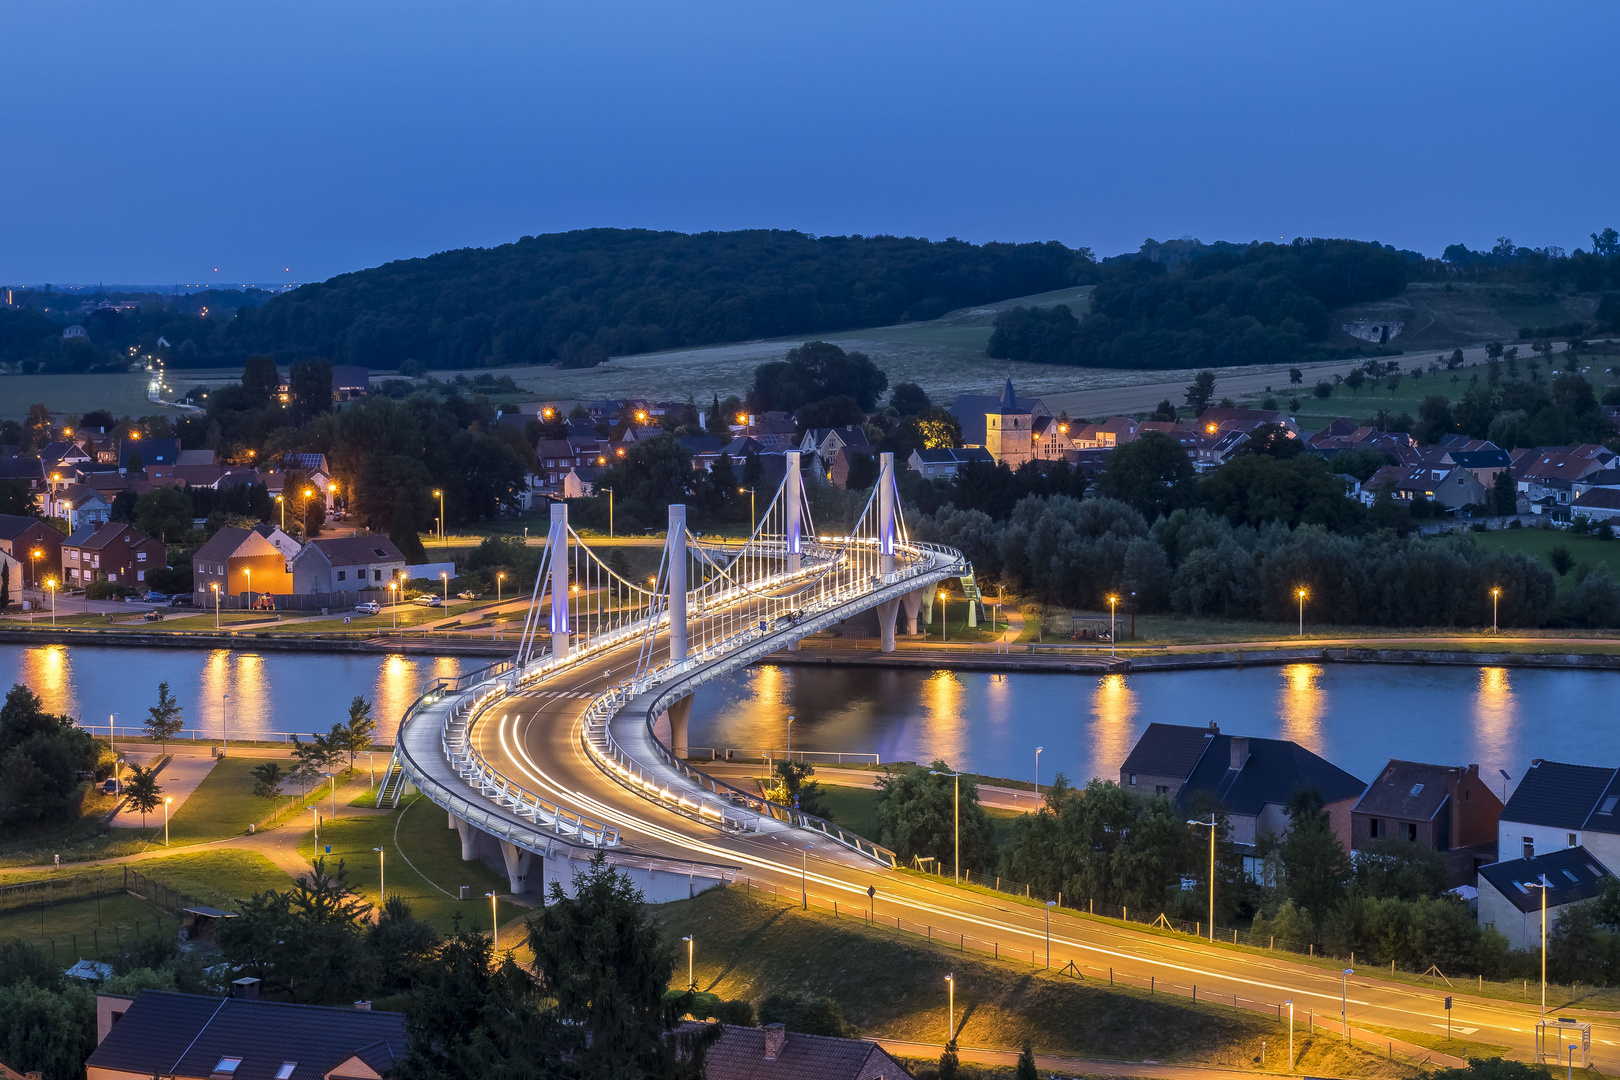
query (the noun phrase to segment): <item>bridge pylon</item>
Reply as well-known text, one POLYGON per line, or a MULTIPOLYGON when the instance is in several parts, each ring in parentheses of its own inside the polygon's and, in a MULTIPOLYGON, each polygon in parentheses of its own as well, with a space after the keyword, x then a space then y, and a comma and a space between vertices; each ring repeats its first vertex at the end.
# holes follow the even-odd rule
POLYGON ((568 548, 569 539, 566 503, 556 502, 550 506, 550 524, 547 541, 551 598, 549 626, 553 657, 560 661, 568 656, 570 646, 568 548))
MULTIPOLYGON (((797 573, 802 567, 802 525, 803 505, 801 461, 801 451, 787 451, 784 455, 786 467, 783 492, 785 517, 784 543, 788 573, 797 573)), ((787 645, 788 652, 800 652, 801 644, 797 638, 787 645)))

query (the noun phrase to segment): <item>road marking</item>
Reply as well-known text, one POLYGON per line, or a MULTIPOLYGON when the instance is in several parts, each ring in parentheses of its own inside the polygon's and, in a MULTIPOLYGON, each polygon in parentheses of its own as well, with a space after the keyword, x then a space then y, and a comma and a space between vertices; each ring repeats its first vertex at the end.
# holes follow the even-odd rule
POLYGON ((1438 1028, 1456 1032, 1466 1035, 1471 1035, 1478 1031, 1479 1027, 1471 1027, 1454 1024, 1449 1026, 1443 1023, 1431 1022, 1431 1026, 1438 1028))

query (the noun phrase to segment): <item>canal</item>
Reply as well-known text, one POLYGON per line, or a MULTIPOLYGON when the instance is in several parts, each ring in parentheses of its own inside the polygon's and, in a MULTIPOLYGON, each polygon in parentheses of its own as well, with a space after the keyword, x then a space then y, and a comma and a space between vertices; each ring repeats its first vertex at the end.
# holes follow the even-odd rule
MULTIPOLYGON (((1603 764, 1620 763, 1620 727, 1611 711, 1620 689, 1620 673, 1583 670, 1344 664, 1295 665, 1107 676, 761 665, 705 685, 697 695, 689 732, 692 747, 783 749, 791 716, 794 749, 875 754, 885 760, 944 761, 988 775, 1033 779, 1037 745, 1043 782, 1061 771, 1078 784, 1094 776, 1117 777, 1120 764, 1148 722, 1220 726, 1225 732, 1292 739, 1367 781, 1392 757, 1449 764, 1478 763, 1493 787, 1501 788, 1500 768, 1517 778, 1532 757, 1603 764)), ((168 681, 184 708, 186 730, 218 737, 222 715, 235 739, 275 737, 275 733, 323 731, 343 719, 352 696, 372 700, 381 738, 391 741, 398 718, 428 680, 485 665, 486 659, 371 654, 0 645, 0 688, 25 682, 55 711, 67 712, 98 729, 116 712, 120 728, 138 729, 161 681, 168 681)))

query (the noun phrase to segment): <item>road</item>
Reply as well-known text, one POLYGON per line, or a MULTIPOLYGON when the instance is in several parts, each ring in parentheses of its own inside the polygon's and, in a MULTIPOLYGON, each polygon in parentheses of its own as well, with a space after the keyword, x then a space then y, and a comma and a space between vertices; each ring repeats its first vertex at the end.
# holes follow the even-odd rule
MULTIPOLYGON (((877 890, 871 916, 938 940, 1044 966, 1047 942, 1043 907, 1002 894, 968 890, 919 875, 887 869, 827 841, 771 822, 752 835, 726 833, 662 810, 609 780, 587 757, 581 742, 581 716, 591 696, 621 678, 635 662, 635 652, 627 650, 566 672, 534 689, 504 700, 475 726, 471 737, 485 757, 508 776, 576 810, 617 825, 627 847, 652 854, 739 866, 738 884, 792 899, 800 896, 801 880, 813 903, 859 914, 868 911, 868 887, 877 890)), ((1293 999, 1299 1024, 1339 1026, 1341 994, 1346 997, 1350 1025, 1370 1024, 1412 1031, 1442 1032, 1447 1024, 1441 998, 1449 991, 1456 999, 1451 1024, 1471 1041, 1509 1046, 1516 1056, 1531 1056, 1536 1008, 1442 988, 1427 989, 1357 973, 1341 979, 1339 966, 1319 966, 1281 954, 1258 954, 1057 909, 1051 922, 1051 964, 1057 969, 1073 961, 1089 978, 1112 980, 1197 997, 1287 1015, 1281 1003, 1293 999)), ((1620 1026, 1605 1016, 1594 1023, 1594 1060, 1604 1067, 1620 1067, 1620 1026)))

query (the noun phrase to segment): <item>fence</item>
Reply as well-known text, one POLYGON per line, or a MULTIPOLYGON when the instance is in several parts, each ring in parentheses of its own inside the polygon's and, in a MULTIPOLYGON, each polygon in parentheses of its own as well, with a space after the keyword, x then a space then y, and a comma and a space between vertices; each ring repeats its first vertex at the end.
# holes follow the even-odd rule
POLYGON ((18 912, 39 909, 41 918, 38 948, 49 949, 52 965, 67 966, 79 959, 114 958, 124 952, 123 937, 130 936, 133 945, 153 934, 177 934, 184 919, 184 908, 198 906, 192 898, 123 864, 80 873, 0 886, 0 912, 18 912), (149 919, 133 918, 130 926, 118 922, 90 927, 86 932, 71 931, 58 935, 46 935, 44 921, 47 909, 56 905, 127 894, 158 909, 149 919), (166 929, 166 917, 175 921, 172 931, 166 929), (110 935, 104 943, 99 936, 104 929, 110 935), (68 951, 65 958, 59 954, 59 947, 68 951))

